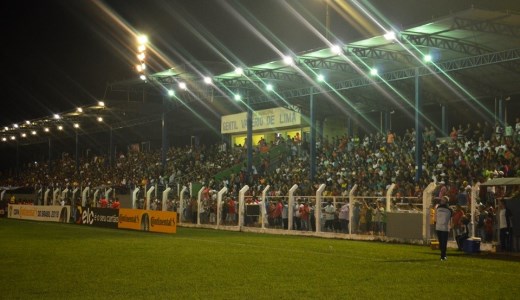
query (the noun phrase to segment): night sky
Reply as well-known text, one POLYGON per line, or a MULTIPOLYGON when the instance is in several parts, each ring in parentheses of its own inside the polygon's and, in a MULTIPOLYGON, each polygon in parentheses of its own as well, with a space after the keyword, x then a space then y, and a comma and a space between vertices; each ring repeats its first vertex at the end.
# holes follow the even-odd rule
MULTIPOLYGON (((323 34, 325 21, 325 0, 282 1, 278 0, 253 0, 231 1, 205 0, 151 1, 135 0, 102 1, 65 0, 40 1, 10 1, 2 3, 1 16, 3 65, 2 69, 2 108, 0 112, 0 126, 47 116, 83 105, 90 105, 103 98, 107 83, 136 77, 135 38, 131 31, 147 34, 154 48, 161 54, 150 58, 150 71, 159 71, 184 62, 209 62, 240 61, 246 65, 257 64, 277 59, 279 55, 239 19, 245 20, 278 49, 289 49, 296 53, 326 46, 317 33, 305 27, 292 10, 313 25, 319 33, 323 34)), ((460 0, 380 0, 358 2, 369 3, 397 27, 407 27, 426 22, 431 19, 469 8, 473 5, 478 8, 498 10, 510 9, 520 11, 520 1, 460 0)), ((369 28, 355 26, 331 8, 331 30, 336 39, 346 43, 373 36, 374 25, 369 28)))

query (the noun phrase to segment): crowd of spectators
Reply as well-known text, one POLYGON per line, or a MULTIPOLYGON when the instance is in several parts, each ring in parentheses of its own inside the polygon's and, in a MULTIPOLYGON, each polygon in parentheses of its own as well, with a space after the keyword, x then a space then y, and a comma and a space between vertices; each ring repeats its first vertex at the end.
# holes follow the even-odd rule
MULTIPOLYGON (((487 122, 454 126, 448 136, 440 137, 434 126, 427 126, 421 134, 422 142, 422 175, 416 180, 415 150, 417 133, 411 128, 400 135, 390 130, 386 133, 371 133, 361 136, 344 134, 336 137, 320 136, 316 144, 316 175, 313 181, 309 177, 309 144, 298 136, 277 139, 269 144, 262 139, 255 147, 255 153, 264 153, 275 147, 284 149, 275 162, 264 156, 254 164, 251 174, 246 171, 246 148, 238 145, 230 149, 224 145, 175 147, 168 149, 166 168, 162 168, 160 149, 152 151, 129 151, 118 155, 110 167, 107 157, 97 156, 81 158, 78 168, 72 156, 65 154, 50 166, 45 162, 30 163, 24 167, 21 176, 2 178, 1 186, 46 187, 107 186, 128 190, 136 186, 185 184, 198 181, 207 187, 202 208, 209 222, 214 221, 216 191, 224 186, 228 187, 230 199, 237 199, 239 189, 247 183, 251 188, 247 195, 257 200, 266 184, 271 186, 268 196, 283 197, 294 184, 298 185, 296 196, 313 196, 321 183, 326 185, 324 196, 347 196, 353 185, 358 184, 357 196, 372 200, 355 207, 358 220, 353 225, 357 231, 383 233, 383 220, 367 221, 365 211, 376 212, 389 186, 395 183, 393 208, 403 203, 409 205, 413 201, 404 199, 421 199, 423 189, 432 181, 439 182, 439 190, 434 191, 436 197, 448 196, 451 204, 466 206, 469 202, 469 187, 493 177, 501 176, 505 177, 520 176, 520 121, 517 117, 515 127, 509 126, 503 128, 497 123, 494 128, 487 122), (237 164, 242 164, 242 168, 224 179, 215 180, 214 175, 237 164)), ((486 216, 493 216, 494 200, 501 191, 482 189, 479 196, 478 232, 485 236, 486 216)), ((281 219, 283 208, 275 199, 265 207, 274 226, 283 226, 281 219)), ((226 213, 225 222, 231 224, 237 220, 226 213)), ((173 199, 167 203, 169 209, 174 209, 178 206, 173 199)), ((192 211, 194 206, 188 201, 184 207, 192 211)), ((160 207, 159 201, 152 201, 156 208, 160 207)), ((305 221, 299 227, 311 227, 305 221)), ((341 203, 337 203, 338 214, 341 203)), ((233 211, 230 205, 227 211, 233 211)), ((305 206, 303 202, 297 205, 305 206)))

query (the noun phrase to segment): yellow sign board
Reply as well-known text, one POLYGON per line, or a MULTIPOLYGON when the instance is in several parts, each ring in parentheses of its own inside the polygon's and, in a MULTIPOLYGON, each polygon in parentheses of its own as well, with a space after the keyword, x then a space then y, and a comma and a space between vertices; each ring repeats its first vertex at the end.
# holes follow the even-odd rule
MULTIPOLYGON (((258 130, 273 129, 297 126, 301 125, 301 117, 300 113, 284 108, 274 108, 272 109, 261 110, 253 112, 252 126, 254 131, 258 130)), ((237 114, 222 116, 221 121, 221 133, 224 134, 243 132, 247 132, 247 112, 237 114)))

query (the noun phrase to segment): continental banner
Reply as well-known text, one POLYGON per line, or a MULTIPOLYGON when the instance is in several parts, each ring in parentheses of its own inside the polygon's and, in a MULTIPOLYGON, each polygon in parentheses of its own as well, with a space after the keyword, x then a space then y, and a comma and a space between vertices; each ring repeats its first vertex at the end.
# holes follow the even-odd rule
POLYGON ((97 208, 85 207, 77 206, 75 213, 75 223, 80 224, 99 227, 114 228, 118 228, 119 216, 119 210, 110 208, 97 208))
POLYGON ((33 220, 39 221, 62 222, 67 223, 70 218, 70 206, 46 206, 26 205, 8 204, 8 218, 18 219, 33 220))
POLYGON ((119 209, 119 220, 118 227, 124 229, 129 229, 154 232, 169 233, 176 233, 177 216, 176 212, 168 212, 147 210, 127 209, 121 208, 123 209, 119 209))

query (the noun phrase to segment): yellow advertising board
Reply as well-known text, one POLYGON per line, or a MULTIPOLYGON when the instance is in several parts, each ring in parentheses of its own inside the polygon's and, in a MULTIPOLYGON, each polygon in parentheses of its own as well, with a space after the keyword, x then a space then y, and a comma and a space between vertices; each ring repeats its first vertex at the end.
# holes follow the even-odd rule
MULTIPOLYGON (((261 110, 253 112, 253 118, 252 122, 253 130, 260 130, 273 129, 297 126, 301 125, 301 117, 300 113, 284 108, 273 108, 271 109, 261 110)), ((243 132, 247 132, 247 112, 223 116, 221 117, 221 133, 224 134, 243 132)))
POLYGON ((147 210, 127 209, 123 208, 119 210, 119 219, 118 228, 165 233, 176 233, 177 217, 176 212, 168 212, 147 210))

